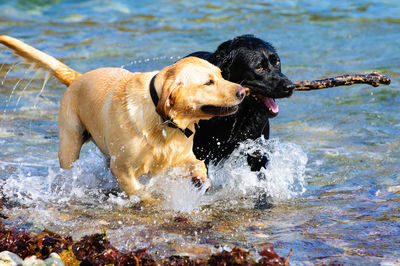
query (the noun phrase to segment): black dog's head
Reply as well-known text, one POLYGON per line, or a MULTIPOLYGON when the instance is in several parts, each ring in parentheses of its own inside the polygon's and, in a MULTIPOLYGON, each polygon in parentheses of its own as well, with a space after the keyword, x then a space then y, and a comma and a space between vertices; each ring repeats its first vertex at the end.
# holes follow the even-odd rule
POLYGON ((222 43, 213 54, 210 55, 207 59, 222 70, 222 74, 225 79, 238 83, 250 89, 250 94, 253 99, 265 105, 270 113, 270 118, 278 115, 279 109, 275 102, 274 98, 282 98, 291 96, 293 92, 293 84, 285 75, 281 73, 281 64, 280 59, 274 47, 270 44, 252 35, 244 35, 222 43))

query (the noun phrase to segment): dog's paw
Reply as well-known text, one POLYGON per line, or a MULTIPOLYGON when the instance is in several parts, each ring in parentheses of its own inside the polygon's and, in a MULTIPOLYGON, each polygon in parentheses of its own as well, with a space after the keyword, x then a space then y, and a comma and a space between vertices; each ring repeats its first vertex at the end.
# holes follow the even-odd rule
POLYGON ((135 196, 138 196, 140 200, 139 201, 139 205, 146 207, 151 207, 156 206, 160 204, 160 199, 158 199, 154 198, 151 194, 143 190, 143 191, 138 192, 135 196))
POLYGON ((250 165, 251 170, 256 172, 261 170, 261 168, 266 168, 269 161, 269 159, 267 155, 266 154, 262 154, 262 152, 257 150, 252 154, 248 154, 247 156, 247 160, 249 167, 250 165))
POLYGON ((255 200, 254 204, 254 208, 260 210, 270 209, 274 207, 274 202, 272 197, 268 195, 264 192, 259 195, 258 196, 255 200))
POLYGON ((193 176, 192 178, 192 182, 195 187, 199 189, 205 189, 205 192, 207 192, 209 191, 211 187, 211 183, 209 179, 203 179, 197 176, 193 176))

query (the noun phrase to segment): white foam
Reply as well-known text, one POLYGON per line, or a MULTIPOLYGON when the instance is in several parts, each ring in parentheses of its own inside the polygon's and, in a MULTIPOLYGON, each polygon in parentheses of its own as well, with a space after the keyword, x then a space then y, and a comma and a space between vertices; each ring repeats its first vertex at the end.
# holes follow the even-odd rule
MULTIPOLYGON (((220 164, 209 166, 209 174, 213 188, 208 194, 202 189, 195 188, 189 178, 185 178, 185 169, 175 169, 167 174, 149 179, 146 184, 146 189, 155 197, 163 199, 162 204, 156 208, 181 212, 188 212, 197 211, 204 207, 218 208, 227 204, 234 208, 244 197, 250 199, 247 203, 249 208, 254 208, 253 200, 263 193, 271 197, 276 201, 289 200, 302 194, 305 190, 305 183, 304 176, 307 157, 300 147, 291 143, 281 143, 277 140, 267 140, 261 138, 254 141, 246 141, 239 146, 227 160, 220 164), (251 172, 246 159, 246 153, 254 153, 257 149, 266 154, 269 159, 268 166, 259 173, 251 172)), ((3 185, 3 193, 9 200, 20 206, 45 210, 51 207, 79 206, 79 208, 90 208, 95 205, 96 208, 107 209, 119 208, 132 206, 138 202, 138 198, 129 199, 121 190, 110 172, 105 166, 105 159, 97 148, 93 148, 84 154, 84 158, 76 162, 73 169, 66 171, 56 168, 49 168, 47 173, 42 176, 26 174, 22 169, 9 177, 3 185)))
POLYGON ((210 166, 209 169, 213 184, 221 188, 219 192, 222 197, 232 197, 255 196, 260 193, 265 193, 276 200, 286 200, 291 199, 305 192, 305 183, 304 176, 307 159, 307 155, 303 152, 299 146, 291 143, 280 143, 279 140, 267 140, 262 137, 254 141, 252 140, 247 140, 240 145, 226 161, 215 166, 210 166), (266 167, 261 169, 259 173, 250 171, 247 161, 246 154, 253 154, 259 151, 266 155, 269 161, 266 167))
POLYGON ((109 171, 104 169, 104 159, 97 148, 93 152, 89 152, 85 159, 77 161, 72 169, 67 171, 56 168, 48 168, 47 174, 43 176, 24 174, 22 168, 7 179, 3 186, 3 193, 9 200, 14 201, 26 207, 43 205, 43 207, 47 207, 51 205, 61 205, 66 203, 75 202, 75 204, 84 204, 84 205, 102 202, 107 199, 106 192, 119 187, 109 171))
POLYGON ((188 212, 197 211, 200 207, 202 205, 205 191, 205 188, 197 188, 191 183, 191 178, 187 178, 188 174, 186 169, 175 168, 167 174, 160 176, 152 178, 146 188, 153 194, 157 194, 157 196, 162 198, 163 202, 162 206, 164 209, 171 210, 178 212, 188 212))

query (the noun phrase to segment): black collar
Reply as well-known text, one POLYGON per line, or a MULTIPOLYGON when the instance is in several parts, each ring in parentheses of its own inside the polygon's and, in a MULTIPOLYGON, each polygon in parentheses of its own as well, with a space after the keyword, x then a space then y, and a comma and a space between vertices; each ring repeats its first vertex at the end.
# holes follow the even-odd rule
MULTIPOLYGON (((193 131, 188 128, 184 129, 179 128, 173 121, 173 119, 171 118, 161 116, 161 117, 166 125, 172 128, 174 128, 179 129, 188 139, 193 133, 193 131)), ((154 84, 157 74, 152 77, 150 84, 150 94, 153 102, 156 107, 159 101, 159 98, 156 91, 154 84)))

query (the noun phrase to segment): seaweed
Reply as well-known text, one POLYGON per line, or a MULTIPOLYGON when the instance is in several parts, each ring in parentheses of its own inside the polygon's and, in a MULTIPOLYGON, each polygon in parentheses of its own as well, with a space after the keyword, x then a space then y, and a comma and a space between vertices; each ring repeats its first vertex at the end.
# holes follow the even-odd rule
POLYGON ((147 266, 160 265, 246 265, 289 265, 288 261, 292 253, 292 249, 286 258, 277 255, 273 249, 272 244, 260 251, 261 259, 257 262, 252 259, 249 252, 235 246, 231 251, 223 250, 215 254, 211 254, 208 258, 200 258, 193 259, 187 256, 180 256, 176 255, 165 258, 157 259, 153 258, 148 252, 146 248, 124 253, 112 246, 105 233, 100 233, 83 237, 80 241, 75 241, 69 236, 62 236, 46 229, 37 234, 6 227, 0 221, 0 251, 9 251, 14 253, 23 259, 31 256, 35 256, 39 259, 47 259, 53 251, 58 254, 63 262, 67 265, 143 265, 147 266))
POLYGON ((224 250, 221 252, 217 254, 211 255, 210 259, 208 260, 208 264, 211 265, 253 265, 256 263, 252 260, 248 260, 249 254, 249 252, 236 247, 234 248, 233 248, 231 252, 224 250))
POLYGON ((291 249, 287 257, 285 258, 278 255, 274 250, 272 244, 271 244, 267 247, 268 246, 264 246, 264 248, 260 253, 260 254, 262 257, 259 261, 260 264, 265 265, 289 265, 289 262, 288 262, 293 252, 293 249, 291 249))
POLYGON ((82 238, 79 242, 73 244, 72 247, 73 252, 77 259, 78 260, 82 261, 81 265, 101 265, 102 263, 107 264, 115 264, 120 255, 119 251, 114 248, 107 239, 105 234, 93 234, 95 235, 86 236, 82 238))
POLYGON ((45 230, 38 234, 34 234, 29 232, 19 231, 15 228, 9 229, 5 227, 3 223, 0 223, 0 251, 6 250, 12 252, 16 254, 21 258, 25 258, 29 256, 35 256, 40 259, 47 259, 52 252, 60 253, 66 248, 74 242, 70 236, 64 237, 60 235, 54 233, 49 230, 45 230))

